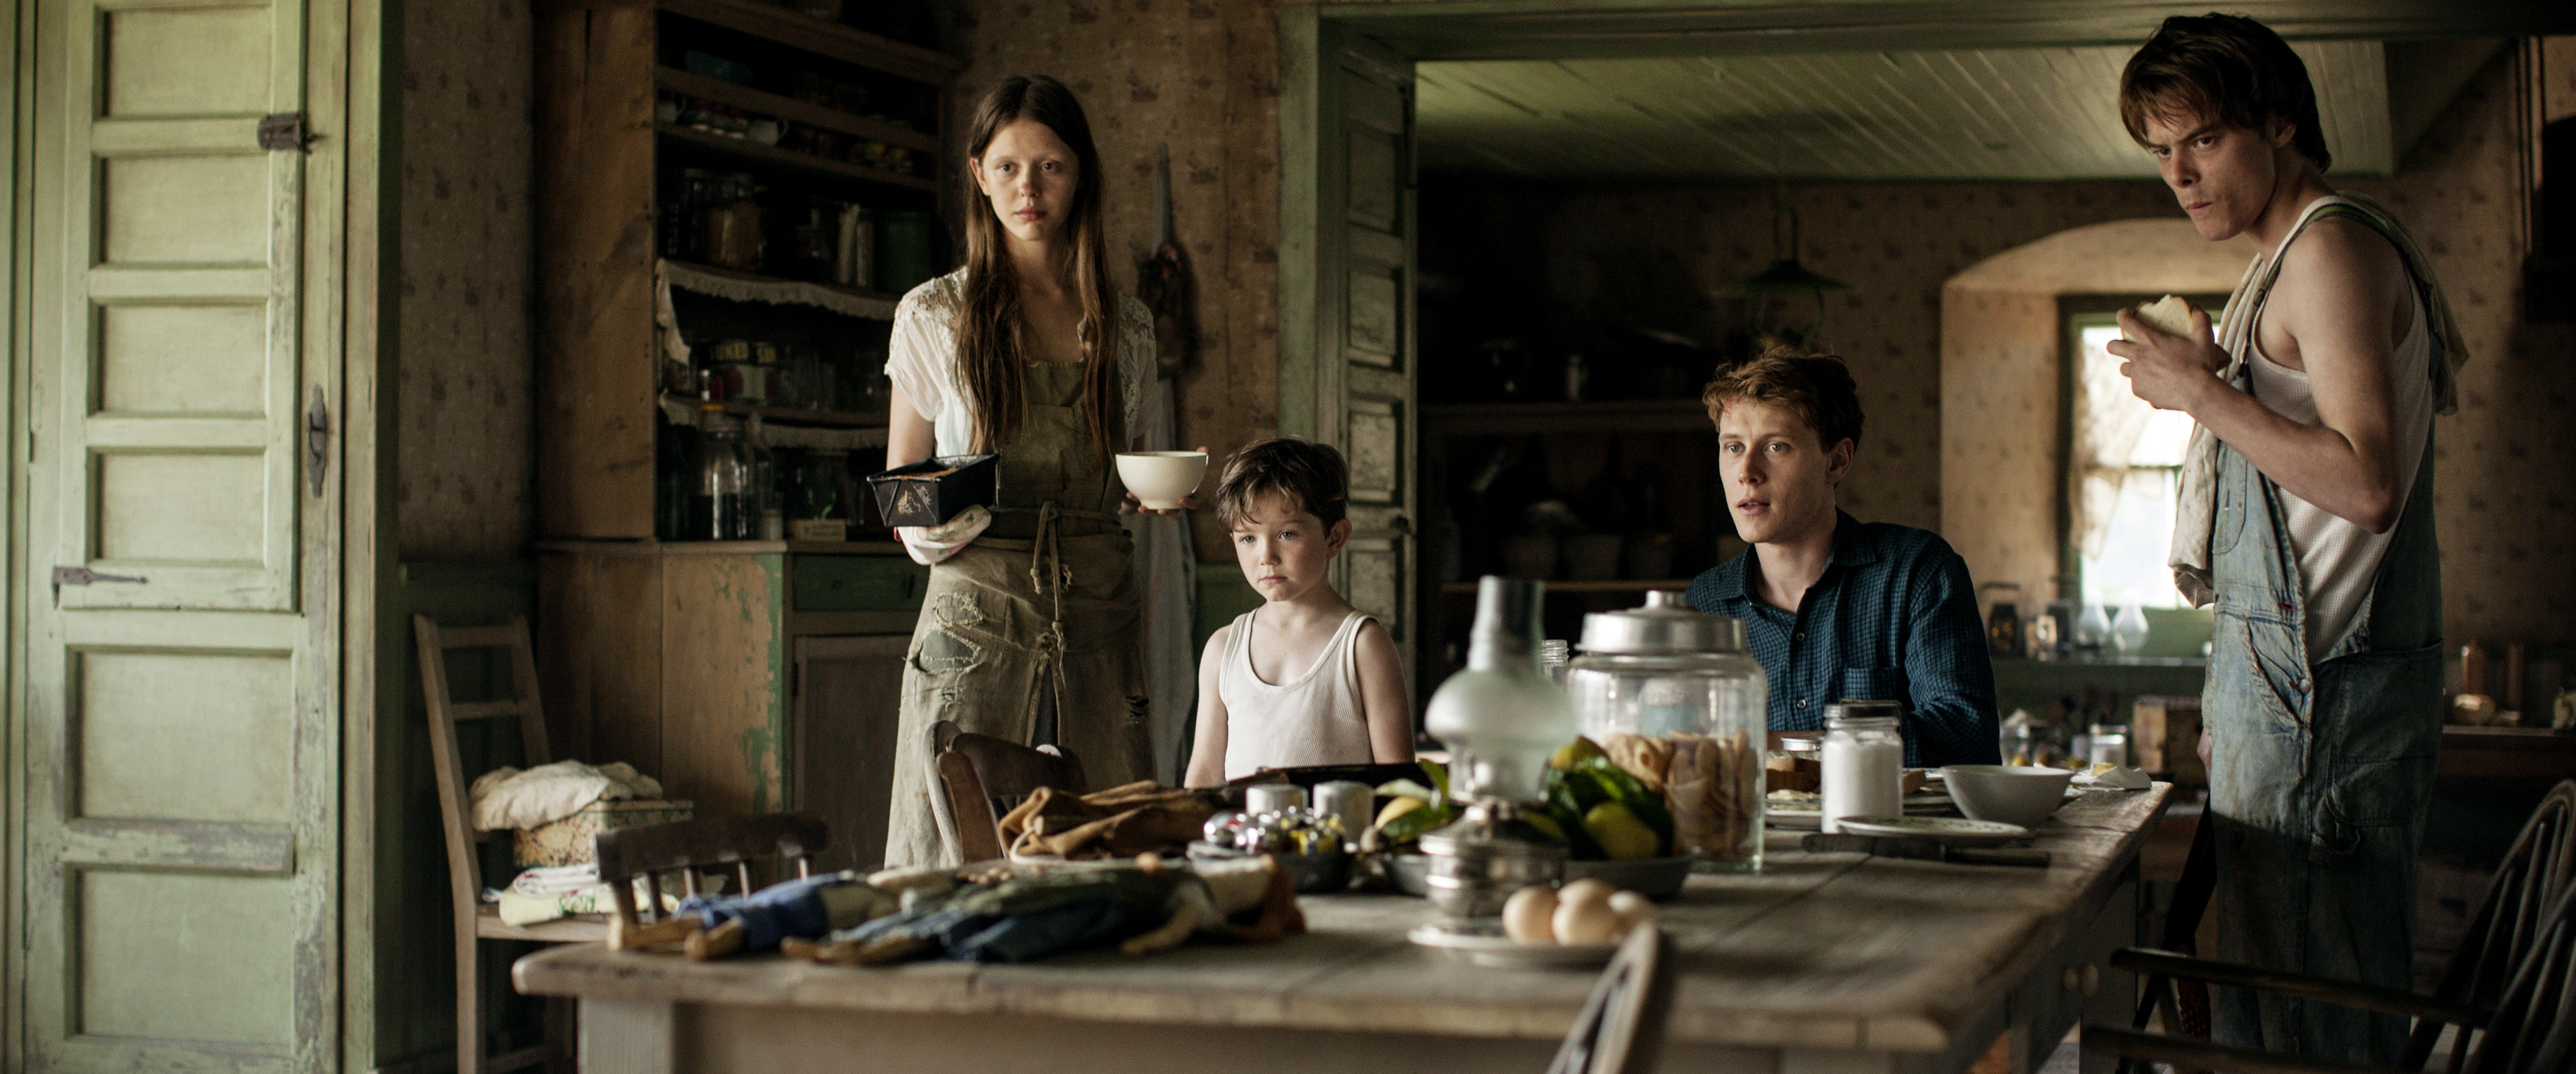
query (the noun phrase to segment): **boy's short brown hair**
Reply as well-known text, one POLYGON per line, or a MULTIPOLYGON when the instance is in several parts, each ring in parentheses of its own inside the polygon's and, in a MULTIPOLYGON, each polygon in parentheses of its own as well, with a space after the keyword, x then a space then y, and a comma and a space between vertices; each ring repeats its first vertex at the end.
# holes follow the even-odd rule
POLYGON ((1277 494, 1287 501, 1289 511, 1311 513, 1328 526, 1345 519, 1347 511, 1347 468, 1341 453, 1330 445, 1283 437, 1256 442, 1240 449, 1228 459, 1214 501, 1219 520, 1230 529, 1250 514, 1262 496, 1277 494))
POLYGON ((1725 407, 1736 401, 1747 400, 1781 404, 1816 431, 1822 447, 1829 450, 1847 438, 1857 444, 1861 436, 1864 418, 1855 383, 1842 359, 1834 355, 1803 353, 1790 346, 1775 347, 1757 358, 1721 372, 1703 391, 1703 402, 1713 424, 1719 420, 1725 407))
POLYGON ((2249 17, 2212 13, 2202 16, 2173 16, 2130 58, 2122 74, 2118 104, 2124 127, 2141 146, 2147 144, 2146 122, 2151 115, 2169 119, 2186 115, 2260 133, 2274 120, 2294 124, 2293 146, 2323 172, 2332 160, 2322 132, 2315 92, 2302 60, 2276 32, 2249 17))

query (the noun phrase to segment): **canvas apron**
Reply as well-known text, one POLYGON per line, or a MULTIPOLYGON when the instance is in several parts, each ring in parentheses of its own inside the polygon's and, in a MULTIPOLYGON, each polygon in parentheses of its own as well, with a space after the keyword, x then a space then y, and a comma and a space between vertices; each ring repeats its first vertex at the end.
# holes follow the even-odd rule
POLYGON ((1105 787, 1151 777, 1147 692, 1141 659, 1142 608, 1132 575, 1132 543, 1115 515, 1125 493, 1109 461, 1094 445, 1078 407, 1083 367, 1073 362, 1029 362, 1026 367, 1027 416, 1020 436, 999 451, 999 502, 992 525, 973 543, 933 567, 903 676, 886 865, 948 864, 931 803, 930 728, 944 719, 964 730, 1031 745, 1055 743, 1078 760, 1091 787, 1105 787))
MULTIPOLYGON (((2232 448, 2221 446, 2212 554, 2216 628, 2202 706, 2212 739, 2210 816, 2214 825, 2220 958, 2288 972, 2411 990, 2416 855, 2435 772, 2443 707, 2440 572, 2433 519, 2434 463, 2428 434, 2417 474, 2355 634, 2310 666, 2302 582, 2279 487, 2232 448)), ((2405 1019, 2246 990, 2218 989, 2213 998, 2213 1035, 2225 1042, 2351 1062, 2392 1063, 2405 1042, 2405 1019)), ((2231 335, 2249 336, 2272 278, 2267 274, 2230 302, 2231 335)))

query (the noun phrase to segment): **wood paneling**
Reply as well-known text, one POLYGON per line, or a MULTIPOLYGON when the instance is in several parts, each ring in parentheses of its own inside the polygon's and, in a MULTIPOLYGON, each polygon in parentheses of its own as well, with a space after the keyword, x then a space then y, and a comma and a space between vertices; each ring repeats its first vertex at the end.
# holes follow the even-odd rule
MULTIPOLYGON (((2131 141, 2117 114, 2119 75, 2135 45, 2101 47, 1610 59, 1438 62, 1420 64, 1419 134, 1425 166, 1556 180, 1761 178, 1781 174, 1813 181, 1946 180, 2049 180, 2154 177, 2154 160, 2131 141)), ((2318 92, 2321 117, 2338 175, 2386 175, 2392 167, 2386 63, 2377 41, 2296 42, 2318 92)))
POLYGON ((653 11, 647 8, 554 9, 539 17, 538 218, 536 237, 542 294, 539 306, 538 379, 539 531, 553 537, 645 538, 652 534, 655 369, 652 335, 653 11))
MULTIPOLYGON (((741 816, 780 810, 787 802, 781 763, 786 725, 786 646, 781 555, 715 555, 661 556, 663 623, 658 672, 662 683, 662 779, 670 796, 694 799, 700 818, 741 816)), ((650 673, 653 664, 626 664, 624 671, 650 673)))

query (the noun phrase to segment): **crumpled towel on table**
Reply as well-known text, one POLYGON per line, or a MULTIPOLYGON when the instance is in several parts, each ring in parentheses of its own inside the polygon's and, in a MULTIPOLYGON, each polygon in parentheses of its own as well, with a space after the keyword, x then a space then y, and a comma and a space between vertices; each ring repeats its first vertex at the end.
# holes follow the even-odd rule
MULTIPOLYGON (((496 902, 500 919, 511 926, 524 926, 578 914, 615 913, 612 888, 598 879, 596 862, 571 866, 530 868, 515 876, 508 886, 488 894, 485 901, 496 902)), ((649 889, 636 877, 634 894, 639 906, 648 901, 649 889)), ((662 900, 665 912, 677 911, 679 898, 666 892, 662 900)), ((711 877, 709 881, 720 881, 722 877, 711 877)))
POLYGON ((569 759, 524 770, 503 766, 476 779, 469 790, 469 811, 474 827, 480 830, 532 828, 569 817, 596 801, 661 798, 662 785, 622 761, 596 767, 569 759))
POLYGON ((1080 795, 1042 786, 996 823, 1005 849, 1016 854, 1051 854, 1074 860, 1127 857, 1185 844, 1200 837, 1216 806, 1201 792, 1162 787, 1149 780, 1080 795))

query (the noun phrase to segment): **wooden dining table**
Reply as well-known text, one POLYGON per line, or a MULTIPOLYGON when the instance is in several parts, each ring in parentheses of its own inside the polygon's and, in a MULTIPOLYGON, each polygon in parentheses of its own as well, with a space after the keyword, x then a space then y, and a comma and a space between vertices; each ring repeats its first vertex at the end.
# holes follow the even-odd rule
MULTIPOLYGON (((1302 896, 1309 931, 1266 946, 1195 945, 1139 959, 1096 951, 1013 965, 934 962, 870 969, 812 964, 771 956, 704 962, 576 944, 518 960, 513 979, 523 993, 579 998, 581 1069, 616 1072, 866 1070, 934 1072, 1157 1071, 1233 1074, 1273 1071, 1543 1071, 1596 979, 1593 970, 1486 969, 1407 941, 1407 931, 1436 917, 1424 900, 1389 894, 1302 896)), ((1678 966, 1661 1067, 1665 1071, 1863 1074, 1965 1071, 1991 1052, 2017 1074, 2039 1066, 2078 1020, 2126 1022, 2136 985, 2107 956, 2140 938, 2139 855, 2172 790, 2163 783, 2142 791, 2082 791, 2033 835, 2053 859, 2045 870, 1802 852, 1797 832, 1771 832, 1759 874, 1700 874, 1660 910, 1678 966)))

